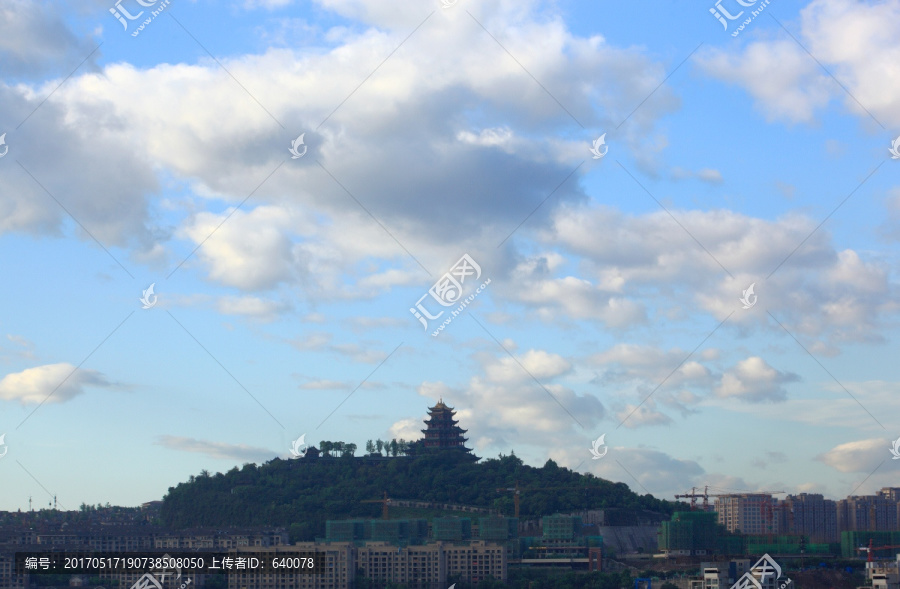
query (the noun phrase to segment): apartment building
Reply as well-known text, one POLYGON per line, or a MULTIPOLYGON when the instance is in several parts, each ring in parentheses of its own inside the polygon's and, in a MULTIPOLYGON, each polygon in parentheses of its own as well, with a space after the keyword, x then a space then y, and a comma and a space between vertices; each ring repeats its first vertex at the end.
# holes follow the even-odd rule
POLYGON ((468 542, 435 542, 402 546, 384 541, 352 542, 302 542, 294 545, 267 549, 276 554, 305 553, 314 552, 320 555, 322 564, 315 575, 292 573, 233 573, 229 575, 229 589, 341 589, 351 586, 357 575, 374 580, 407 584, 411 586, 446 589, 448 578, 457 578, 474 583, 490 577, 503 581, 507 580, 508 562, 504 544, 476 540, 468 542))
POLYGON ((736 494, 719 496, 715 499, 714 508, 718 516, 718 523, 722 524, 728 531, 746 534, 780 534, 779 518, 775 516, 776 511, 773 496, 768 494, 736 494))
POLYGON ((826 543, 839 541, 840 537, 837 516, 837 502, 825 499, 822 494, 813 494, 801 493, 797 495, 788 495, 783 503, 784 509, 779 510, 783 515, 783 522, 786 533, 806 535, 811 543, 826 543))
POLYGON ((897 503, 888 496, 879 494, 872 496, 853 496, 837 501, 837 524, 840 531, 897 531, 898 517, 898 510, 897 503))

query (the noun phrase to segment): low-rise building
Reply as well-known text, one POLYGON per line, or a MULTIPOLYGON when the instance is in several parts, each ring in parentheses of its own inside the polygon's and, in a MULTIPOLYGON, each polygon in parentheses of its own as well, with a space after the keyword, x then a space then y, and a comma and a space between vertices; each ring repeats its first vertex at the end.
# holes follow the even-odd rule
POLYGON ((339 589, 351 586, 357 576, 375 581, 408 584, 412 586, 446 588, 449 579, 476 583, 490 577, 503 581, 507 581, 508 561, 504 544, 474 540, 469 542, 434 542, 401 546, 385 541, 343 542, 316 541, 262 550, 254 549, 241 549, 237 551, 269 552, 280 554, 316 553, 320 555, 317 574, 287 573, 233 573, 229 575, 229 589, 339 589))

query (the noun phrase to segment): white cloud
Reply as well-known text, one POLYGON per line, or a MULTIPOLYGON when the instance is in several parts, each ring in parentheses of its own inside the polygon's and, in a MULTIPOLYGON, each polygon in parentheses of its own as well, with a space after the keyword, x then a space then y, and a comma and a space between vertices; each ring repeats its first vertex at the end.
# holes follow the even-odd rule
MULTIPOLYGON (((622 481, 638 494, 649 492, 658 495, 671 495, 676 492, 685 492, 707 473, 695 460, 682 460, 660 451, 649 448, 624 447, 611 445, 608 455, 603 459, 595 461, 589 460, 584 465, 595 475, 611 480, 622 481)), ((571 464, 573 459, 577 459, 573 466, 582 461, 583 455, 561 458, 562 462, 571 464)))
POLYGON ((94 370, 78 369, 67 363, 59 363, 39 366, 16 373, 9 373, 0 380, 0 399, 19 402, 24 405, 45 403, 64 403, 92 388, 107 388, 116 387, 104 375, 94 370))
POLYGON ((277 454, 267 449, 243 445, 238 445, 215 442, 179 436, 163 435, 158 438, 156 444, 176 451, 199 453, 216 460, 232 460, 242 462, 262 462, 274 458, 277 454))
POLYGON ((538 378, 541 385, 536 384, 530 375, 505 355, 482 354, 478 356, 481 374, 474 376, 462 387, 453 387, 441 382, 425 382, 416 389, 420 396, 435 400, 442 396, 446 404, 460 408, 456 418, 466 424, 471 442, 479 452, 507 451, 511 447, 533 445, 539 437, 542 446, 556 446, 571 438, 570 433, 595 426, 605 417, 605 407, 596 397, 555 381, 564 379, 571 370, 570 362, 557 355, 541 350, 531 350, 516 357, 538 378))
POLYGON ((891 444, 887 439, 865 439, 841 444, 818 456, 817 459, 837 470, 844 473, 870 473, 887 457, 891 444))
POLYGON ((239 315, 251 317, 264 321, 271 321, 290 309, 290 306, 282 302, 264 299, 252 296, 235 297, 231 296, 219 298, 217 306, 220 313, 227 315, 239 315))
POLYGON ((48 71, 62 71, 61 66, 71 66, 86 58, 97 44, 87 39, 78 39, 68 28, 63 18, 65 11, 51 4, 26 0, 5 0, 0 7, 0 75, 23 76, 39 76, 48 71))
POLYGON ((801 12, 799 28, 795 33, 806 49, 846 88, 846 92, 792 39, 769 40, 750 43, 741 53, 732 53, 719 49, 708 50, 696 59, 709 75, 745 88, 757 101, 758 108, 770 119, 784 119, 794 122, 811 122, 831 98, 839 98, 850 112, 861 118, 869 119, 869 111, 885 126, 900 126, 900 52, 895 39, 900 38, 900 0, 847 2, 840 0, 813 0, 801 12))
POLYGON ((410 441, 419 439, 423 437, 421 430, 425 428, 424 423, 425 415, 421 419, 411 418, 403 419, 396 422, 389 428, 389 434, 392 439, 402 439, 410 441))
MULTIPOLYGON (((345 0, 322 0, 321 7, 383 27, 344 33, 330 46, 301 51, 271 49, 262 54, 220 59, 223 67, 266 106, 264 111, 217 63, 161 64, 143 69, 124 63, 107 64, 99 74, 76 73, 41 108, 41 117, 30 120, 27 135, 7 137, 38 179, 105 245, 131 247, 136 260, 160 259, 159 244, 172 238, 170 224, 160 228, 147 203, 158 191, 157 173, 190 184, 193 194, 182 201, 168 199, 172 216, 188 215, 174 230, 175 238, 189 240, 186 252, 203 241, 226 216, 214 199, 232 207, 252 194, 251 208, 239 210, 202 246, 188 266, 201 267, 210 280, 247 291, 264 291, 285 283, 308 285, 309 296, 358 296, 413 282, 422 272, 403 250, 437 261, 466 241, 490 242, 523 219, 571 169, 572 155, 585 149, 582 140, 559 141, 557 132, 577 124, 463 10, 439 12, 348 99, 348 95, 410 33, 407 20, 417 25, 429 12, 413 2, 409 10, 345 0), (288 141, 305 131, 310 155, 273 171, 286 157, 288 141), (345 278, 358 272, 357 263, 377 257, 399 267, 382 267, 360 285, 345 278), (477 118, 467 105, 483 105, 477 118), (179 109, 161 109, 159 104, 179 104, 179 109), (288 129, 283 133, 266 110, 288 129), (340 104, 328 123, 314 130, 340 104), (66 146, 58 154, 45 146, 66 146)), ((600 37, 577 37, 557 17, 547 18, 539 4, 502 1, 482 21, 583 125, 600 126, 627 114, 657 86, 666 68, 645 58, 643 50, 616 48, 600 37)), ((5 209, 0 203, 0 231, 59 233, 65 215, 25 174, 14 174, 5 209)), ((671 91, 664 86, 630 119, 621 139, 637 147, 657 119, 676 106, 671 91)), ((0 99, 13 119, 23 119, 56 84, 0 88, 0 99)), ((627 301, 601 299, 598 313, 609 319, 634 313, 627 301)), ((585 199, 576 181, 557 190, 552 203, 585 199)), ((277 8, 282 2, 248 0, 253 7, 277 8)), ((588 300, 579 307, 588 314, 596 301, 588 300)))
POLYGON ((309 381, 299 386, 300 389, 309 390, 352 390, 346 382, 323 379, 309 381))
POLYGON ((711 49, 696 58, 708 75, 745 88, 758 102, 759 108, 767 120, 785 119, 794 122, 812 122, 817 110, 827 104, 832 94, 831 87, 832 81, 824 76, 816 64, 793 40, 751 43, 741 55, 730 54, 720 49, 711 49))
MULTIPOLYGON (((545 246, 554 245, 580 257, 583 271, 579 278, 555 277, 545 266, 533 261, 519 265, 517 284, 523 292, 514 296, 540 305, 543 313, 565 309, 571 317, 583 318, 589 309, 602 308, 602 291, 617 293, 610 300, 626 301, 626 311, 611 314, 627 326, 652 312, 644 307, 656 297, 670 299, 681 307, 692 307, 711 313, 718 322, 728 318, 728 325, 782 331, 778 325, 760 319, 771 308, 783 325, 811 348, 817 342, 832 345, 849 341, 879 341, 885 318, 899 309, 885 264, 867 260, 854 250, 836 251, 826 230, 816 230, 817 221, 793 213, 774 220, 759 219, 728 210, 671 210, 684 229, 662 210, 640 215, 626 215, 606 206, 565 207, 556 212, 552 228, 539 236, 545 246), (759 302, 751 311, 742 310, 738 298, 752 282, 759 302), (550 292, 566 300, 551 301, 550 292), (732 272, 733 278, 723 273, 722 266, 732 272)), ((601 313, 594 313, 593 318, 605 319, 601 313)))
POLYGON ((522 381, 534 378, 540 380, 551 379, 569 372, 572 367, 570 363, 557 354, 551 354, 541 350, 532 349, 514 359, 508 356, 501 358, 498 362, 488 364, 485 368, 485 375, 489 381, 496 383, 522 381))
POLYGON ((723 181, 722 173, 718 170, 709 168, 704 168, 694 172, 677 167, 672 170, 672 175, 673 179, 678 180, 689 178, 695 178, 711 184, 721 184, 723 181))
POLYGON ((634 428, 646 426, 663 425, 671 424, 673 421, 670 417, 654 409, 655 404, 652 399, 649 399, 641 405, 635 405, 629 404, 616 414, 617 419, 626 427, 630 428, 634 428))
POLYGON ((292 242, 288 235, 303 228, 303 220, 282 208, 261 206, 246 213, 238 209, 221 215, 203 212, 198 214, 191 223, 184 228, 183 233, 197 244, 203 244, 196 254, 210 265, 210 277, 226 285, 248 290, 261 290, 274 288, 282 282, 295 281, 303 271, 303 258, 299 249, 292 242))
POLYGON ((800 379, 797 375, 776 370, 760 357, 754 356, 738 362, 735 367, 723 374, 721 381, 715 392, 720 398, 736 398, 747 402, 784 401, 787 397, 787 393, 783 385, 800 379))

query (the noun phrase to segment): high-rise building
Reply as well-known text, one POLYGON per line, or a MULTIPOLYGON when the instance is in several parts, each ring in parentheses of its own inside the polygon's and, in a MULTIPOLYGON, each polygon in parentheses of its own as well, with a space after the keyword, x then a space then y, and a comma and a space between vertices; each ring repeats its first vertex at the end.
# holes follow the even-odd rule
POLYGON ((878 492, 878 496, 880 496, 891 501, 900 502, 900 487, 884 487, 878 492))
POLYGON ((429 419, 424 422, 428 428, 421 430, 425 436, 423 442, 425 449, 437 449, 458 448, 470 452, 465 446, 467 439, 462 435, 468 431, 458 427, 458 421, 454 419, 455 413, 454 409, 444 404, 441 398, 438 404, 433 407, 429 408, 429 419))
POLYGON ((718 516, 718 523, 722 524, 730 532, 749 534, 780 534, 779 518, 774 516, 776 510, 772 494, 750 493, 746 494, 723 495, 716 498, 714 508, 718 516))
POLYGON ((783 502, 786 520, 784 529, 790 534, 806 535, 811 543, 822 543, 837 542, 839 538, 839 531, 837 521, 837 505, 835 501, 826 499, 820 494, 813 494, 801 493, 797 495, 788 495, 783 502))
POLYGON ((690 512, 675 512, 670 521, 662 521, 658 538, 659 551, 673 555, 703 555, 712 553, 717 547, 717 517, 715 513, 702 511, 694 511, 690 512))
POLYGON ((851 496, 837 502, 837 522, 839 531, 897 531, 897 519, 898 513, 897 502, 881 494, 873 496, 851 496))

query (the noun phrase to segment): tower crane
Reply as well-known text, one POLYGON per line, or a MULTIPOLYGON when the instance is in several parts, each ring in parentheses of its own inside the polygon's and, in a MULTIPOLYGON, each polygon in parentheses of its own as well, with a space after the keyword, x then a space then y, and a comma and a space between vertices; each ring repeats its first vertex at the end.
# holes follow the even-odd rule
POLYGON ((696 510, 697 502, 697 498, 703 498, 703 510, 708 512, 709 508, 708 498, 713 497, 726 496, 744 493, 753 494, 769 494, 771 495, 784 494, 786 491, 734 491, 722 493, 709 493, 710 485, 705 485, 702 493, 697 493, 699 487, 692 487, 691 492, 683 494, 676 494, 674 498, 691 498, 691 511, 696 510))
POLYGON ((874 542, 872 538, 870 538, 868 546, 857 547, 857 551, 867 551, 867 562, 869 563, 873 562, 873 551, 877 550, 892 549, 896 549, 900 548, 900 545, 886 545, 874 547, 874 542))
POLYGON ((382 503, 382 519, 386 520, 389 519, 388 507, 392 501, 385 490, 382 499, 368 500, 364 500, 359 503, 382 503))
POLYGON ((556 490, 579 489, 586 489, 607 488, 602 486, 588 486, 572 485, 564 486, 544 487, 546 486, 524 488, 520 487, 517 480, 515 487, 505 488, 497 488, 496 492, 513 492, 514 505, 515 513, 515 517, 518 518, 520 514, 520 499, 522 491, 537 491, 556 490))

